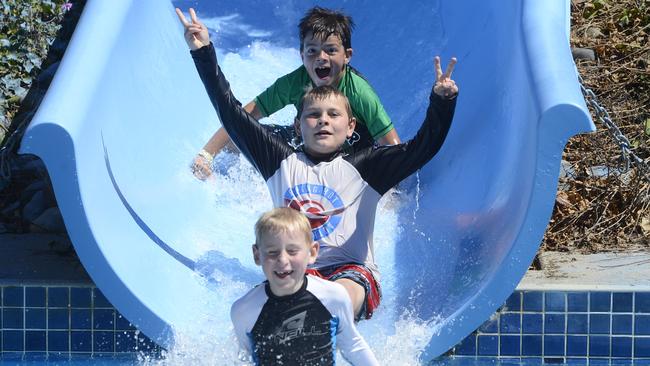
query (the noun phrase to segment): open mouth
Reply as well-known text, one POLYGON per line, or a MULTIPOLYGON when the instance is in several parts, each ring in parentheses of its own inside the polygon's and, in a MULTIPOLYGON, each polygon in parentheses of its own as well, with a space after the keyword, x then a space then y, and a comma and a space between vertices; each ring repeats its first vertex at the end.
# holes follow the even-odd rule
POLYGON ((275 275, 279 277, 281 279, 283 279, 287 277, 293 273, 293 271, 280 272, 274 271, 275 275))
POLYGON ((317 78, 323 79, 329 76, 331 69, 330 67, 318 67, 315 69, 316 75, 319 77, 317 78))
POLYGON ((333 134, 328 131, 320 131, 316 133, 315 136, 319 137, 323 137, 332 135, 333 134))

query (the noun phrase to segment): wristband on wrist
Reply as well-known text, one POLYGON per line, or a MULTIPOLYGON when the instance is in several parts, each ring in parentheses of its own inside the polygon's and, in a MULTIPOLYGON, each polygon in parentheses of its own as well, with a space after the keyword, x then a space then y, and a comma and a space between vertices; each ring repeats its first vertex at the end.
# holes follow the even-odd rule
POLYGON ((212 162, 214 159, 213 155, 204 149, 203 149, 196 155, 200 156, 210 163, 212 163, 212 162))

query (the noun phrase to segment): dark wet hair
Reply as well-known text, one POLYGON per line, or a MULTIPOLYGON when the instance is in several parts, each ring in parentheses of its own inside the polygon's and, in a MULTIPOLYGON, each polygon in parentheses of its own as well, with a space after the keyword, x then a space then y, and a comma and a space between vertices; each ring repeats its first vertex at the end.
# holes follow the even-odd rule
POLYGON ((341 91, 334 87, 330 85, 322 85, 310 89, 306 91, 302 98, 297 106, 297 114, 296 118, 300 120, 303 110, 305 102, 311 102, 315 100, 323 100, 332 96, 337 96, 342 97, 345 102, 345 108, 349 118, 353 117, 351 106, 347 97, 341 91))
POLYGON ((324 40, 331 35, 338 36, 342 41, 343 47, 346 49, 351 48, 351 35, 355 25, 351 17, 341 12, 319 7, 314 7, 307 11, 305 15, 300 21, 298 26, 300 39, 300 50, 302 50, 304 45, 304 39, 309 32, 312 32, 314 38, 324 40))

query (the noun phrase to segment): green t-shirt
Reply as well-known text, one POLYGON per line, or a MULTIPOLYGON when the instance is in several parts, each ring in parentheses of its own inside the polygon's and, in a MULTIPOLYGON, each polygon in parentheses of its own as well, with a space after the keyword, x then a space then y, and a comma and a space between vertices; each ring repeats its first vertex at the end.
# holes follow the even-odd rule
MULTIPOLYGON (((364 128, 369 134, 368 138, 376 140, 387 134, 394 127, 378 97, 368 82, 350 67, 346 67, 343 78, 339 84, 338 88, 349 100, 354 116, 357 120, 357 131, 364 140, 364 128)), ((314 86, 304 66, 300 66, 298 69, 277 79, 271 86, 255 98, 256 105, 263 116, 268 116, 290 104, 297 106, 307 87, 314 86)))

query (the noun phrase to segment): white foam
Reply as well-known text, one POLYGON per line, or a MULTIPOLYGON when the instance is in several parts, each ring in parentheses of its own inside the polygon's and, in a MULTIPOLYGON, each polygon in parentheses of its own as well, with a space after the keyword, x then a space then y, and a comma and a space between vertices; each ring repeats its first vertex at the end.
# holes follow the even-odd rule
MULTIPOLYGON (((198 14, 199 17, 203 23, 209 29, 215 31, 217 34, 235 36, 245 34, 250 37, 259 38, 268 37, 272 35, 272 32, 255 27, 242 21, 241 15, 235 13, 226 16, 203 18, 198 14)), ((185 17, 188 17, 187 13, 185 17)))

